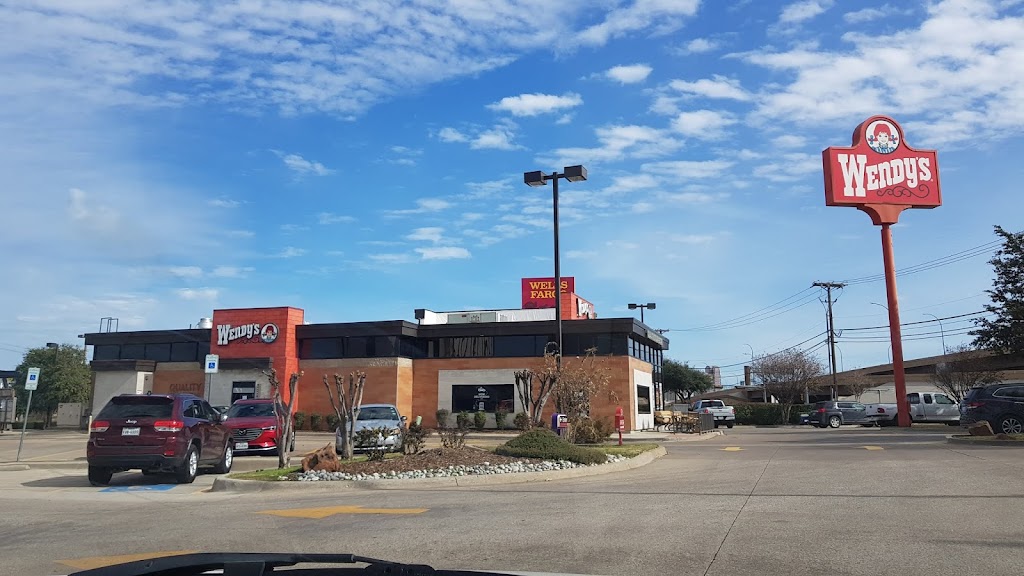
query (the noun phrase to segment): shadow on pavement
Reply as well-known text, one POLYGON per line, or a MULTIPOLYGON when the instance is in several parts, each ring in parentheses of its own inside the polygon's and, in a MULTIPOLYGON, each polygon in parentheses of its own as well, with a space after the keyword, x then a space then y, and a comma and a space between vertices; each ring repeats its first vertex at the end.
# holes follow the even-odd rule
MULTIPOLYGON (((155 475, 147 476, 135 471, 114 474, 109 485, 113 487, 120 486, 147 486, 176 483, 172 475, 155 475)), ((28 481, 20 484, 25 487, 44 488, 91 487, 84 470, 81 474, 63 475, 50 478, 28 481)), ((104 487, 96 487, 101 490, 104 487)))

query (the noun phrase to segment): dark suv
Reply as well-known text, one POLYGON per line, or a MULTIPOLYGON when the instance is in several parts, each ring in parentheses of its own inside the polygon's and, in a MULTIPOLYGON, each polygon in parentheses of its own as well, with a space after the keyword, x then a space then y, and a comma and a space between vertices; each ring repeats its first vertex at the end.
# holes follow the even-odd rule
POLYGON ((1024 433, 1024 384, 998 384, 969 389, 960 405, 960 422, 963 427, 983 420, 988 421, 995 433, 1018 434, 1024 433))
POLYGON ((877 421, 878 415, 869 413, 863 403, 850 401, 821 401, 813 405, 809 414, 809 423, 815 426, 823 428, 838 428, 844 424, 851 424, 874 425, 877 421))
POLYGON ((93 486, 108 485, 113 473, 131 469, 141 469, 144 474, 173 473, 178 483, 192 483, 201 465, 211 465, 218 474, 230 471, 233 458, 233 449, 228 428, 223 424, 224 416, 218 413, 202 398, 189 394, 153 395, 126 395, 113 397, 92 422, 87 448, 88 476, 93 486))

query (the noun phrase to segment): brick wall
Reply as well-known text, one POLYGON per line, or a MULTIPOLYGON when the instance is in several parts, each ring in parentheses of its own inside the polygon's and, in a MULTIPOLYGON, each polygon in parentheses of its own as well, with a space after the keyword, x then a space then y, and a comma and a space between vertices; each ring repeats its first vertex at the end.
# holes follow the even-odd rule
POLYGON ((333 412, 323 380, 326 375, 331 386, 332 393, 335 393, 334 374, 343 376, 347 385, 349 374, 355 371, 361 371, 367 374, 362 400, 363 404, 376 403, 386 403, 398 405, 401 414, 406 415, 398 401, 399 373, 399 363, 397 358, 376 358, 374 359, 343 359, 301 360, 299 368, 304 373, 298 385, 298 410, 310 414, 316 413, 326 415, 333 412))

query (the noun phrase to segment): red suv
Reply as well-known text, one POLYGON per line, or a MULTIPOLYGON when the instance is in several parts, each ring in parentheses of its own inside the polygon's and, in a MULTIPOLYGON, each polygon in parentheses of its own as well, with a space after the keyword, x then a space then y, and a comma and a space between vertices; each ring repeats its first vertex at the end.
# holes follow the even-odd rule
POLYGON ((203 399, 190 394, 153 395, 126 395, 114 396, 93 421, 87 446, 88 475, 90 483, 95 486, 108 485, 113 473, 131 469, 141 469, 144 475, 165 472, 173 473, 178 483, 192 483, 201 465, 211 465, 216 473, 227 473, 231 469, 233 450, 228 429, 223 423, 224 417, 218 413, 203 399))
MULTIPOLYGON (((256 453, 277 453, 277 421, 275 416, 273 399, 249 399, 236 401, 226 413, 227 418, 225 425, 229 428, 235 453, 251 452, 256 453)), ((294 434, 291 439, 290 450, 294 451, 294 434)))

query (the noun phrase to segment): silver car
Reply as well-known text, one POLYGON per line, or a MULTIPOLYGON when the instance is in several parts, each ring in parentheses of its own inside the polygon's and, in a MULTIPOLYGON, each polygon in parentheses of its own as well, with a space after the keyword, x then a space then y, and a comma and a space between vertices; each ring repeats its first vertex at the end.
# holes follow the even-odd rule
MULTIPOLYGON (((386 428, 391 432, 387 437, 378 435, 376 446, 384 445, 387 449, 396 451, 401 449, 401 440, 400 429, 405 425, 406 417, 399 414, 396 406, 389 404, 365 404, 360 407, 356 420, 354 430, 357 432, 364 429, 386 428)), ((340 447, 342 443, 342 431, 340 427, 336 430, 336 450, 340 455, 340 447)), ((353 450, 358 451, 367 449, 372 446, 362 446, 354 443, 353 450)))

